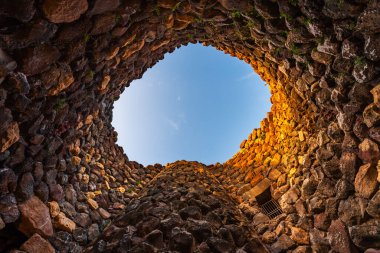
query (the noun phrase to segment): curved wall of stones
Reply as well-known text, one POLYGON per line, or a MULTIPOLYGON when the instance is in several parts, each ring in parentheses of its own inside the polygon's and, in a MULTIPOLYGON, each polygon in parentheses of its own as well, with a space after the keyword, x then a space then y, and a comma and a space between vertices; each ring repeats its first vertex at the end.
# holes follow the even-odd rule
POLYGON ((380 3, 376 0, 326 1, 292 0, 217 1, 203 0, 160 0, 156 1, 120 0, 16 0, 0 2, 0 243, 2 252, 18 248, 27 252, 41 252, 41 247, 52 252, 113 251, 125 252, 127 246, 137 252, 148 252, 158 250, 177 250, 185 252, 181 245, 191 252, 219 252, 228 242, 232 251, 249 252, 253 247, 274 252, 360 252, 370 248, 380 248, 380 193, 379 189, 380 99, 379 73, 380 49, 380 3), (111 125, 113 103, 133 80, 141 77, 144 71, 177 47, 196 42, 202 42, 246 61, 269 85, 273 107, 265 120, 242 142, 240 151, 225 163, 207 166, 184 161, 165 166, 157 164, 145 167, 129 159, 116 144, 117 134, 111 125), (262 213, 255 198, 263 185, 269 187, 273 199, 279 202, 284 213, 271 220, 262 213), (126 214, 140 210, 147 223, 138 225, 135 218, 126 214), (168 197, 169 192, 161 187, 166 184, 170 187, 179 188, 181 196, 168 197), (211 208, 210 191, 223 208, 211 208), (173 218, 173 231, 166 232, 163 223, 173 218), (148 211, 156 206, 165 211, 152 216, 148 211), (199 185, 198 197, 190 202, 195 186, 199 185), (244 234, 248 239, 243 242, 237 240, 235 233, 244 234), (222 221, 219 225, 211 224, 208 215, 222 221), (178 185, 169 182, 178 175, 178 185), (129 240, 108 240, 125 237, 129 240), (226 200, 219 195, 230 195, 226 200), (147 226, 158 228, 150 231, 147 226))

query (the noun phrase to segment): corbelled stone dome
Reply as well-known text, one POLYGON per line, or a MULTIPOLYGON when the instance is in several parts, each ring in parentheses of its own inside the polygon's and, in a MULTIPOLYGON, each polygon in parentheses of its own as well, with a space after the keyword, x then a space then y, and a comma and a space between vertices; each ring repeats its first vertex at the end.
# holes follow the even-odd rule
POLYGON ((373 252, 380 249, 380 150, 380 2, 376 0, 150 0, 2 0, 0 7, 0 252, 311 252, 373 252), (272 107, 266 118, 241 144, 239 152, 226 162, 208 166, 195 162, 179 161, 165 166, 157 164, 145 167, 129 158, 116 143, 117 135, 111 124, 113 103, 130 83, 177 47, 196 42, 210 45, 250 64, 270 87, 272 107))

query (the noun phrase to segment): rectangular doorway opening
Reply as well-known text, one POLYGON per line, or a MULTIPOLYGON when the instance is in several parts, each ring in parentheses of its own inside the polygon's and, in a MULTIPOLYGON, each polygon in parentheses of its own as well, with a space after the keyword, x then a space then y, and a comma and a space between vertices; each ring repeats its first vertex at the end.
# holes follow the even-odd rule
POLYGON ((265 191, 260 194, 261 195, 256 196, 256 200, 259 205, 260 208, 262 213, 266 215, 271 219, 272 219, 283 213, 280 206, 277 201, 272 198, 270 188, 268 187, 265 191))

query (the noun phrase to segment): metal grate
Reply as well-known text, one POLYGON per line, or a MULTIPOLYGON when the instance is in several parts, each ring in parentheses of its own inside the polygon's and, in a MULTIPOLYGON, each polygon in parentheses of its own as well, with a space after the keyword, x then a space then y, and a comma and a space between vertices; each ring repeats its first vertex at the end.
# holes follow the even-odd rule
POLYGON ((262 212, 270 218, 272 219, 283 213, 279 204, 273 199, 270 200, 261 205, 261 208, 262 212))

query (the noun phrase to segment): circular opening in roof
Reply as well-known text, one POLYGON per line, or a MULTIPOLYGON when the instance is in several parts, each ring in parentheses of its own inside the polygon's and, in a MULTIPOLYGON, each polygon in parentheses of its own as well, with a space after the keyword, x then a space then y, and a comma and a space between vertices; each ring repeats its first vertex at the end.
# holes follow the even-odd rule
POLYGON ((239 144, 255 128, 259 127, 261 121, 270 109, 270 93, 267 86, 253 70, 251 66, 243 61, 225 54, 212 47, 205 47, 199 44, 192 44, 179 48, 172 53, 165 55, 165 59, 159 62, 152 68, 147 70, 142 79, 133 81, 130 87, 126 89, 114 106, 112 123, 118 133, 118 144, 122 146, 129 159, 137 161, 145 165, 157 163, 163 164, 180 160, 194 160, 207 164, 225 161, 233 156, 239 149, 239 144))

